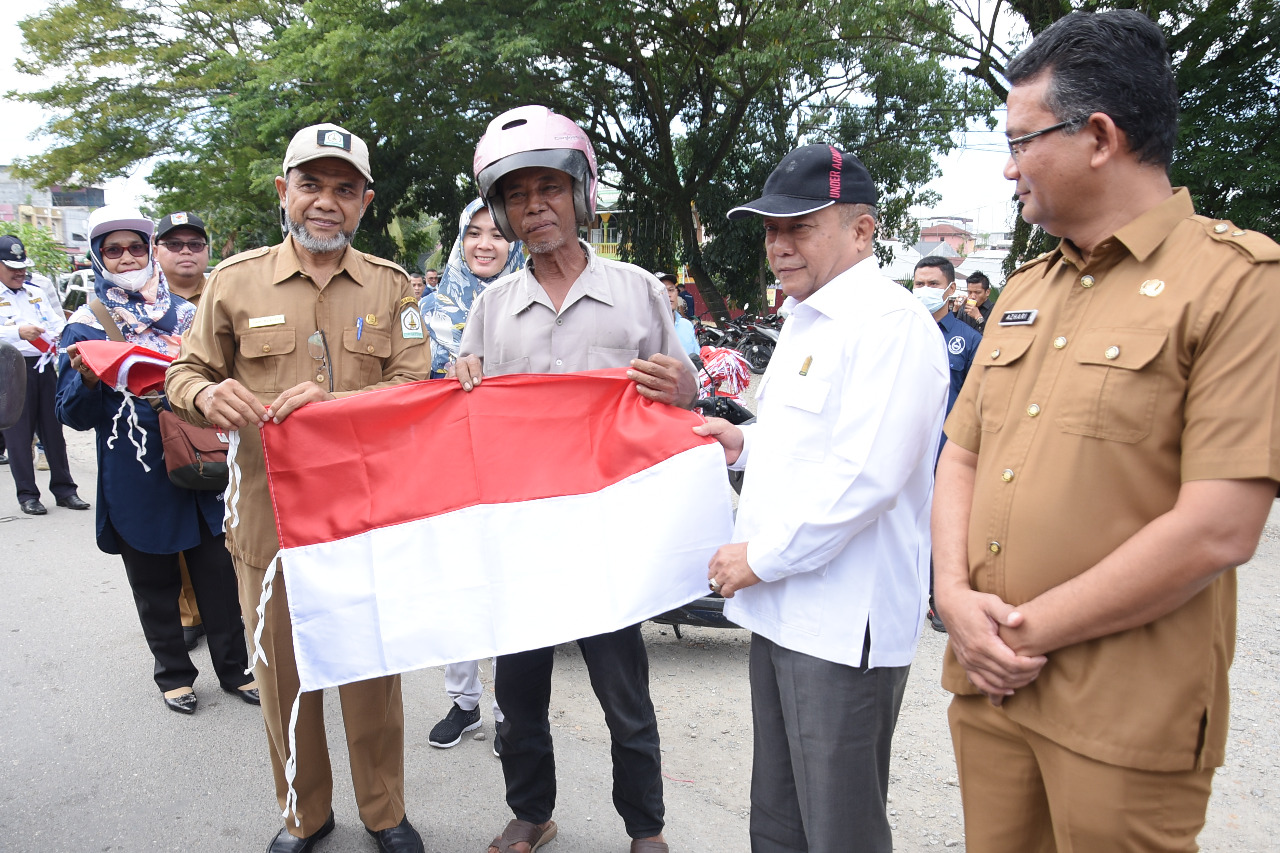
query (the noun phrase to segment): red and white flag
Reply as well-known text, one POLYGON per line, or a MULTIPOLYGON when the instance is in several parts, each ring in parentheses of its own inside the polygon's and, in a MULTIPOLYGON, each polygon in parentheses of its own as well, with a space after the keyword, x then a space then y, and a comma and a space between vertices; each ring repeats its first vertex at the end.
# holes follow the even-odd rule
POLYGON ((716 548, 732 539, 732 508, 722 448, 692 433, 700 415, 643 399, 621 369, 572 374, 489 377, 470 394, 450 380, 412 383, 306 406, 278 425, 264 425, 262 437, 285 574, 302 692, 452 662, 548 646, 633 625, 706 594, 706 567, 716 548))

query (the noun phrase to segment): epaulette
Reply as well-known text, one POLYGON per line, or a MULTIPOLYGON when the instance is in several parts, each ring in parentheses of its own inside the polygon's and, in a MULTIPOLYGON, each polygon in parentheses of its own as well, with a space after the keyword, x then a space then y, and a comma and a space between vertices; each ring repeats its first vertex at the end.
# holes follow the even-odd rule
POLYGON ((1237 228, 1231 221, 1200 218, 1209 237, 1216 242, 1230 245, 1242 254, 1252 263, 1280 262, 1280 246, 1269 237, 1259 232, 1237 228))
POLYGON ((219 263, 215 268, 214 273, 244 261, 261 257, 270 252, 271 247, 259 247, 235 255, 219 263))
POLYGON ((403 268, 394 262, 369 253, 362 253, 363 257, 371 263, 396 270, 407 276, 407 274, 403 268))

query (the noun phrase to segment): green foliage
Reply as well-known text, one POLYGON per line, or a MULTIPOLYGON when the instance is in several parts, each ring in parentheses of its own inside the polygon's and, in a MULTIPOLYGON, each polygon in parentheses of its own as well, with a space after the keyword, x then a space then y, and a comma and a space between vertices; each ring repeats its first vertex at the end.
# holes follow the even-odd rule
POLYGON ((933 172, 931 151, 950 144, 950 132, 990 105, 955 83, 932 56, 886 41, 890 20, 926 46, 944 26, 948 12, 931 0, 889 0, 874 6, 848 0, 815 4, 807 0, 601 3, 597 0, 317 0, 304 4, 264 0, 64 0, 21 24, 32 56, 19 69, 63 80, 26 98, 47 107, 55 147, 22 165, 26 174, 47 182, 79 183, 117 176, 144 162, 158 160, 149 179, 158 192, 152 212, 188 208, 201 212, 222 255, 279 239, 274 178, 291 133, 308 123, 331 120, 360 135, 370 144, 375 196, 356 238, 358 247, 404 261, 416 260, 403 229, 397 244, 392 225, 434 216, 451 223, 474 192, 469 177, 473 148, 490 116, 523 103, 542 103, 577 120, 590 133, 602 165, 617 175, 626 215, 621 216, 626 257, 650 268, 686 262, 705 298, 719 308, 724 292, 755 302, 767 279, 757 223, 725 224, 724 211, 758 192, 773 164, 800 141, 832 140, 863 154, 883 190, 886 222, 898 222, 933 172))
POLYGON ((44 229, 27 223, 0 221, 0 234, 17 236, 22 242, 29 258, 37 271, 55 280, 59 274, 71 271, 72 267, 69 257, 51 233, 44 229))

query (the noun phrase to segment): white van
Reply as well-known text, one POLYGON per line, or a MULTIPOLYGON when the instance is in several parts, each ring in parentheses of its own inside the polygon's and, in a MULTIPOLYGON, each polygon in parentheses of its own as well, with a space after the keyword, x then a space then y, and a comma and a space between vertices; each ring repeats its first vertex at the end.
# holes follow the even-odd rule
POLYGON ((64 311, 68 314, 95 297, 95 278, 93 269, 82 269, 59 277, 58 282, 58 291, 64 311))

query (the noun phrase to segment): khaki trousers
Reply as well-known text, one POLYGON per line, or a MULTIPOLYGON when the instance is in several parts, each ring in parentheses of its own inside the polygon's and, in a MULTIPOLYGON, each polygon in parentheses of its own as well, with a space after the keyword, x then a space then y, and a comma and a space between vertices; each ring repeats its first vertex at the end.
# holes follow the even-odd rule
POLYGON ((181 579, 181 588, 179 596, 179 609, 182 626, 187 628, 202 625, 202 619, 199 612, 194 591, 185 559, 182 555, 179 555, 179 563, 181 579))
POLYGON ((955 696, 948 713, 958 768, 965 823, 966 849, 971 853, 1175 853, 1199 851, 1196 838, 1204 824, 1214 769, 1168 772, 1146 771, 1104 763, 1078 754, 1012 721, 982 696, 955 696))
MULTIPOLYGON (((401 681, 398 675, 348 684, 338 688, 350 758, 350 769, 360 817, 367 829, 376 831, 397 826, 404 817, 404 732, 401 681)), ((278 802, 283 811, 288 790, 283 768, 288 756, 288 725, 293 702, 299 687, 284 577, 278 572, 272 581, 273 593, 267 604, 261 642, 269 664, 256 663, 254 672, 260 694, 278 802)), ((323 716, 323 691, 314 691, 302 695, 296 727, 296 777, 293 784, 297 797, 297 827, 291 814, 286 820, 286 828, 295 836, 306 837, 316 833, 325 822, 332 808, 332 777, 323 716)), ((254 635, 265 569, 235 560, 240 598, 249 637, 254 635)))

